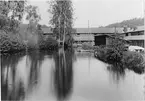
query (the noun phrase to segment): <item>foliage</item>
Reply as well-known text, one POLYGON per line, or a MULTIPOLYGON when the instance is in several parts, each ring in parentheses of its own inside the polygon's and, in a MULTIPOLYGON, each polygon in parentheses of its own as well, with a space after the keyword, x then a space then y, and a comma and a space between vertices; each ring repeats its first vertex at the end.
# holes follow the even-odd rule
POLYGON ((98 48, 101 48, 97 50, 98 54, 98 57, 102 58, 101 59, 101 60, 105 60, 105 62, 113 63, 117 64, 115 63, 121 63, 121 59, 123 58, 123 54, 125 50, 125 44, 126 42, 122 39, 118 38, 120 37, 116 35, 115 36, 110 39, 112 39, 109 44, 110 45, 105 46, 101 46, 98 48), (102 59, 103 58, 105 59, 102 59))
POLYGON ((125 52, 122 59, 122 62, 126 68, 133 70, 138 73, 140 73, 144 72, 145 68, 145 59, 143 55, 139 53, 135 52, 125 52))
POLYGON ((86 50, 90 50, 94 49, 94 46, 91 45, 91 43, 83 43, 82 45, 82 49, 86 50))
POLYGON ((124 40, 119 38, 120 37, 116 35, 112 40, 110 44, 109 48, 107 52, 108 56, 109 59, 110 57, 113 61, 117 62, 121 62, 122 57, 123 59, 123 54, 125 50, 125 46, 126 42, 124 40))
POLYGON ((96 54, 98 59, 103 60, 101 61, 107 62, 106 56, 107 50, 106 48, 108 47, 101 46, 97 48, 96 47, 95 52, 97 52, 97 54, 96 54))
POLYGON ((48 38, 44 39, 44 38, 40 40, 38 44, 39 45, 39 49, 42 50, 54 50, 58 48, 58 44, 57 41, 51 38, 48 38))
POLYGON ((38 13, 38 7, 36 6, 29 5, 28 7, 27 5, 25 12, 26 10, 27 15, 26 20, 29 20, 29 23, 34 22, 38 22, 41 18, 41 17, 38 13))
MULTIPOLYGON (((68 35, 68 33, 71 37, 72 29, 73 18, 72 14, 73 16, 73 11, 72 4, 71 0, 51 0, 53 1, 49 2, 50 6, 49 11, 48 9, 49 13, 51 13, 52 16, 50 22, 53 32, 56 36, 57 40, 60 39, 62 41, 63 39, 63 42, 67 40, 65 40, 66 35, 68 35)), ((69 41, 68 39, 67 41, 69 41)))
POLYGON ((25 46, 21 39, 16 35, 14 35, 10 36, 10 35, 1 30, 0 31, 0 51, 3 52, 9 52, 20 51, 25 49, 25 46))
POLYGON ((22 0, 24 1, 11 1, 7 0, 9 1, 0 1, 0 28, 5 30, 6 31, 8 30, 13 31, 17 30, 19 24, 22 18, 24 13, 24 9, 25 7, 26 1, 22 0))
POLYGON ((27 21, 28 19, 29 23, 27 31, 29 30, 31 34, 32 33, 37 33, 36 29, 39 27, 36 28, 37 24, 38 26, 38 22, 41 18, 41 15, 40 17, 38 10, 38 8, 39 7, 30 5, 28 6, 27 6, 25 10, 27 14, 26 19, 27 21))
POLYGON ((124 52, 123 53, 120 57, 120 54, 117 52, 116 54, 112 48, 104 47, 105 46, 100 46, 100 47, 96 49, 97 54, 97 58, 107 63, 112 64, 114 68, 118 69, 116 70, 121 70, 121 71, 126 68, 127 68, 134 71, 135 72, 140 74, 145 72, 145 57, 140 53, 128 51, 124 52))

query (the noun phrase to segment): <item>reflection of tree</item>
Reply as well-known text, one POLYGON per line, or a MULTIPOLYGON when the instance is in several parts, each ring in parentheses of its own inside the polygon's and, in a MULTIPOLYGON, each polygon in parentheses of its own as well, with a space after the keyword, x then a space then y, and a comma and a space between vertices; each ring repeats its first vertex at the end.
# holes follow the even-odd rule
MULTIPOLYGON (((107 69, 112 77, 110 78, 114 79, 112 80, 118 84, 121 79, 124 79, 125 73, 125 69, 123 68, 117 68, 117 66, 111 65, 112 66, 108 66, 107 69)), ((119 65, 118 64, 118 66, 119 66, 119 65)))
MULTIPOLYGON (((32 52, 28 52, 27 56, 26 54, 26 61, 29 64, 27 65, 23 66, 22 68, 25 70, 26 69, 26 79, 27 81, 25 81, 23 77, 21 77, 20 71, 16 69, 20 68, 20 67, 17 67, 18 64, 25 55, 25 53, 16 54, 10 55, 2 55, 2 67, 1 71, 2 71, 1 75, 2 85, 1 83, 2 100, 11 100, 16 101, 24 99, 25 95, 25 93, 31 91, 32 89, 37 83, 40 70, 39 70, 43 60, 44 60, 44 57, 47 53, 44 52, 40 54, 39 53, 38 51, 30 51, 32 52), (25 66, 27 67, 25 69, 25 66), (28 82, 28 85, 27 83, 28 82)), ((25 61, 24 59, 22 62, 25 62, 25 61)))
POLYGON ((72 52, 68 50, 64 52, 63 50, 59 50, 59 52, 54 56, 55 60, 55 63, 56 67, 55 65, 54 79, 55 87, 58 99, 62 100, 68 96, 71 91, 72 86, 73 72, 72 67, 73 69, 73 54, 72 52))
POLYGON ((29 63, 30 63, 28 67, 30 68, 29 78, 28 82, 29 88, 28 90, 31 90, 34 86, 34 84, 36 84, 38 80, 39 73, 40 69, 40 64, 41 66, 43 59, 44 61, 44 55, 43 54, 41 55, 40 56, 39 51, 31 51, 33 52, 29 52, 27 58, 28 60, 29 58, 29 63))
POLYGON ((6 55, 2 55, 2 63, 1 67, 2 65, 1 72, 1 82, 2 80, 1 85, 1 90, 2 94, 1 99, 4 100, 16 100, 20 99, 19 97, 19 93, 20 95, 22 91, 23 93, 23 85, 20 84, 16 86, 18 86, 17 88, 19 89, 15 89, 16 85, 14 84, 16 73, 16 66, 21 59, 25 54, 26 53, 17 53, 19 54, 14 54, 12 55, 8 54, 6 55), (9 85, 9 80, 10 78, 13 84, 9 85), (12 89, 9 88, 12 87, 12 89), (15 91, 20 91, 18 92, 15 91), (10 74, 11 72, 11 76, 10 74))

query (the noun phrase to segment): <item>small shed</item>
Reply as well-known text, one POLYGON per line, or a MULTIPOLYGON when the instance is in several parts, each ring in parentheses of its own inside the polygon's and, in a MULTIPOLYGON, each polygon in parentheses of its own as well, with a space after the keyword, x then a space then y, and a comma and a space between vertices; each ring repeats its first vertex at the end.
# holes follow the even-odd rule
MULTIPOLYGON (((111 35, 107 35, 106 34, 102 35, 98 35, 94 36, 95 40, 94 39, 95 45, 95 46, 104 45, 110 45, 110 43, 111 43, 114 38, 115 40, 115 36, 111 35)), ((117 39, 120 40, 121 40, 127 43, 128 43, 128 41, 120 38, 117 39)))

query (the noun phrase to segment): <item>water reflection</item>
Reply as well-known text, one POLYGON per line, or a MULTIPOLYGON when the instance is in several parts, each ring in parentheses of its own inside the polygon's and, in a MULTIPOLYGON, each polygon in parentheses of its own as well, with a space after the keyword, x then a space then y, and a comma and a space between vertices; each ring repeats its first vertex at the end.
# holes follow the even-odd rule
POLYGON ((29 52, 26 56, 26 67, 29 68, 29 72, 28 76, 29 74, 28 83, 28 90, 31 91, 32 91, 32 89, 36 86, 40 75, 40 71, 41 65, 44 60, 44 58, 45 54, 41 54, 41 56, 39 51, 31 51, 33 52, 29 52))
POLYGON ((76 53, 72 50, 63 50, 61 49, 56 52, 51 52, 45 51, 41 52, 37 51, 32 51, 27 53, 23 53, 10 55, 2 55, 1 64, 2 64, 1 71, 1 100, 26 101, 54 101, 58 100, 63 101, 61 100, 74 101, 85 101, 108 100, 112 101, 129 100, 143 100, 144 95, 143 91, 144 81, 142 77, 143 75, 138 74, 128 70, 128 71, 124 70, 123 68, 120 70, 114 66, 106 67, 108 65, 94 58, 91 54, 85 53, 76 53), (111 79, 114 81, 110 84, 111 79), (116 86, 117 83, 117 88, 116 86))
POLYGON ((2 55, 2 61, 1 76, 1 82, 2 80, 1 87, 1 92, 2 96, 1 97, 2 100, 20 100, 22 97, 23 99, 24 94, 23 94, 24 92, 24 86, 21 80, 18 83, 16 76, 17 76, 16 73, 17 72, 16 67, 18 64, 18 62, 22 60, 22 57, 26 54, 22 53, 18 53, 20 54, 8 55, 2 55), (21 96, 22 94, 23 96, 21 96))
POLYGON ((120 83, 122 79, 123 81, 125 77, 125 69, 123 68, 118 69, 117 66, 113 65, 109 65, 107 68, 107 69, 109 72, 110 76, 114 83, 119 84, 119 81, 120 83))
POLYGON ((32 51, 27 53, 23 53, 10 55, 2 55, 1 82, 2 80, 1 89, 2 95, 1 99, 4 100, 14 100, 16 101, 23 100, 28 96, 38 89, 38 85, 41 85, 42 80, 40 80, 43 74, 41 74, 42 68, 44 68, 42 65, 44 61, 53 64, 53 63, 49 61, 51 59, 54 59, 55 63, 55 66, 53 74, 55 94, 56 94, 57 98, 62 100, 66 98, 70 93, 72 89, 73 77, 73 61, 74 57, 73 53, 75 53, 71 50, 70 50, 62 51, 64 50, 60 50, 57 52, 46 52, 32 51), (48 61, 47 59, 50 58, 49 59, 48 61))
POLYGON ((54 78, 54 82, 57 98, 59 100, 63 100, 68 98, 71 92, 73 84, 73 60, 74 58, 72 50, 68 50, 64 51, 63 49, 60 49, 54 57, 55 59, 55 63, 56 67, 55 65, 54 78))

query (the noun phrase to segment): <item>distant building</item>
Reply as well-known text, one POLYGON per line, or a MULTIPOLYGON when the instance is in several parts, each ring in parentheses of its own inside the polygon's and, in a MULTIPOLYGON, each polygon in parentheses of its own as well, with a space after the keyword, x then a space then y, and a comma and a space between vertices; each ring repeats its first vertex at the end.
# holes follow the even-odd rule
MULTIPOLYGON (((121 33, 123 33, 123 29, 121 28, 115 28, 117 29, 113 28, 88 28, 90 29, 86 28, 75 28, 72 30, 74 30, 72 34, 72 36, 74 40, 74 44, 80 44, 87 43, 91 43, 92 46, 103 45, 107 45, 109 44, 109 40, 113 37, 110 37, 115 34, 116 32, 116 34, 121 33)), ((48 28, 42 28, 43 34, 44 35, 48 37, 52 36, 54 35, 50 29, 51 28, 46 27, 48 28)))
POLYGON ((121 33, 124 31, 120 28, 115 28, 117 29, 113 28, 88 28, 90 29, 86 28, 76 28, 76 32, 74 34, 73 32, 73 37, 75 41, 75 43, 79 44, 80 43, 90 43, 94 46, 101 45, 105 45, 110 44, 108 43, 110 39, 109 38, 110 36, 116 34, 121 33))
MULTIPOLYGON (((74 44, 90 43, 95 46, 100 45, 107 45, 111 42, 109 41, 114 37, 112 36, 116 34, 118 35, 125 40, 130 41, 130 44, 133 45, 144 47, 145 43, 144 45, 145 41, 144 26, 140 26, 135 30, 127 30, 127 32, 125 32, 124 33, 123 28, 102 28, 104 27, 98 28, 74 28, 74 30, 72 34, 72 36, 74 40, 74 44)), ((42 27, 43 35, 47 37, 54 37, 54 35, 50 28, 51 27, 42 27)))
POLYGON ((144 26, 141 26, 137 27, 137 29, 133 31, 127 31, 126 33, 122 33, 122 35, 126 41, 127 40, 131 42, 130 43, 131 45, 144 47, 145 45, 145 37, 144 30, 144 26))

